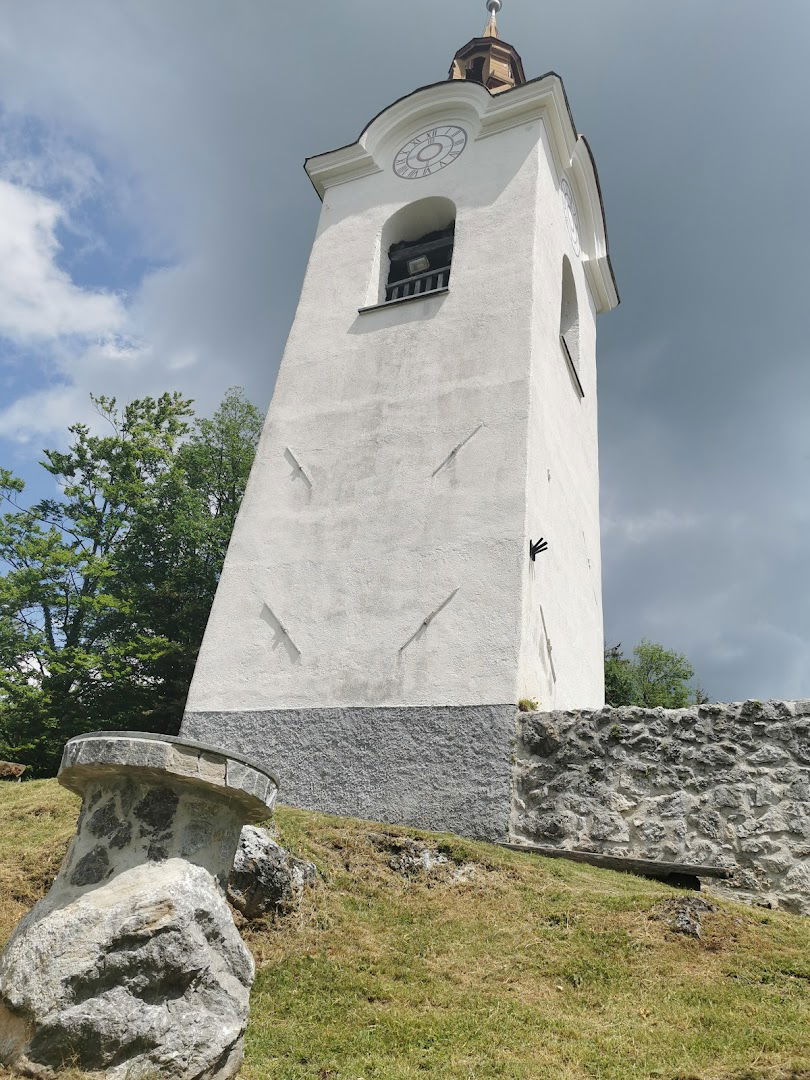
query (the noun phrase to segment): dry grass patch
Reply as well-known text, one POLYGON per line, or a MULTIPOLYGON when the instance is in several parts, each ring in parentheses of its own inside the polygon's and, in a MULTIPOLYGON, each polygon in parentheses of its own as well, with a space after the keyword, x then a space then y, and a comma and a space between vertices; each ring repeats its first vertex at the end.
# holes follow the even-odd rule
MULTIPOLYGON (((704 914, 702 941, 673 933, 660 915, 676 890, 635 877, 556 860, 544 860, 483 844, 283 809, 275 817, 282 844, 317 863, 323 879, 305 894, 303 909, 285 921, 261 923, 243 931, 258 964, 248 1036, 244 1080, 411 1080, 418 1077, 526 1080, 810 1080, 810 920, 718 901, 715 911, 704 914), (405 836, 421 840, 458 866, 472 862, 476 870, 457 881, 445 865, 436 873, 401 873, 390 865, 405 836)), ((26 906, 47 890, 74 824, 78 802, 50 781, 0 787, 4 813, 0 844, 0 885, 3 891, 0 937, 5 936, 26 906)))
POLYGON ((19 783, 0 783, 0 917, 0 942, 5 942, 18 921, 49 888, 58 870, 69 840, 73 834, 81 800, 52 781, 31 781, 19 783))
POLYGON ((810 1080, 807 1027, 810 1020, 810 921, 722 902, 703 917, 704 937, 700 942, 672 933, 661 916, 664 903, 679 893, 663 885, 578 864, 535 858, 481 844, 401 830, 381 830, 423 838, 459 864, 475 862, 478 873, 456 885, 431 875, 406 877, 392 870, 379 828, 282 809, 278 816, 282 841, 318 864, 325 882, 311 895, 296 925, 249 934, 259 965, 244 1075, 252 1080, 310 1078, 408 1080, 419 1076, 571 1080, 658 1077, 668 1080, 810 1080))

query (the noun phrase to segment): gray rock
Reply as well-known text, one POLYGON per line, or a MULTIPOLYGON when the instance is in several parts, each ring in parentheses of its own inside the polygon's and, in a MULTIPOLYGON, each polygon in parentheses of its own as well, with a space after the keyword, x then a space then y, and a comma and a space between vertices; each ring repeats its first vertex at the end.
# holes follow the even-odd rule
POLYGON ((702 938, 702 915, 716 911, 714 906, 700 897, 687 897, 667 901, 662 905, 661 916, 672 931, 698 939, 702 938))
POLYGON ((767 743, 761 747, 748 757, 748 763, 754 765, 772 765, 776 764, 781 765, 788 761, 789 757, 788 753, 784 750, 767 743))
POLYGON ((562 741, 558 729, 550 719, 539 714, 533 714, 526 722, 523 727, 522 736, 523 743, 530 752, 542 757, 549 757, 557 750, 562 741))
POLYGON ((661 741, 653 735, 645 731, 640 731, 624 738, 624 745, 634 752, 640 755, 648 755, 660 753, 661 747, 661 741))
POLYGON ((725 785, 718 785, 714 791, 714 801, 717 806, 723 808, 738 808, 742 806, 743 802, 743 790, 725 785))
POLYGON ((720 768, 729 766, 734 764, 737 758, 738 748, 732 744, 726 743, 710 744, 701 747, 701 757, 704 765, 713 768, 720 768))
POLYGON ((654 820, 649 820, 639 823, 642 837, 648 843, 653 844, 660 843, 666 837, 666 829, 660 821, 654 820))
POLYGON ((795 864, 787 874, 785 883, 788 890, 798 892, 806 895, 810 894, 810 867, 805 862, 804 864, 795 864))
POLYGON ((718 840, 722 838, 723 832, 723 821, 721 815, 716 811, 710 811, 704 814, 696 816, 693 820, 694 827, 698 832, 704 834, 707 838, 718 840))
POLYGON ((810 802, 810 777, 806 774, 802 774, 790 779, 790 794, 792 798, 808 803, 810 802))
POLYGON ((795 859, 792 853, 782 850, 771 855, 767 855, 759 858, 758 861, 767 873, 779 876, 785 875, 795 864, 795 859))
POLYGON ((766 891, 767 885, 767 876, 757 860, 756 864, 750 868, 744 867, 739 861, 734 868, 734 875, 730 884, 731 888, 743 890, 749 892, 766 891))
POLYGON ((437 851, 424 846, 414 844, 411 850, 403 850, 389 859, 389 867, 404 876, 409 877, 433 874, 438 870, 447 868, 450 864, 448 857, 437 851))
POLYGON ((65 907, 52 892, 21 922, 0 961, 0 1056, 24 1075, 52 1077, 61 1066, 78 1059, 85 1070, 102 1072, 107 1080, 129 1080, 149 1073, 186 1080, 217 1080, 235 1075, 240 1066, 242 1037, 248 1013, 248 997, 253 978, 253 962, 232 921, 227 903, 207 870, 176 858, 160 864, 146 864, 127 870, 103 886, 80 893, 65 907))
POLYGON ((576 816, 572 813, 565 811, 554 813, 549 813, 537 816, 532 824, 531 831, 537 838, 543 841, 552 841, 573 840, 578 831, 576 816))
POLYGON ((273 840, 266 830, 252 826, 245 826, 242 830, 228 885, 228 900, 246 919, 254 919, 269 914, 287 914, 299 906, 306 886, 313 884, 319 875, 314 864, 291 855, 273 840))
POLYGON ((626 843, 629 839, 629 831, 627 823, 619 814, 608 811, 593 812, 589 822, 589 835, 593 840, 609 841, 613 843, 626 843))
POLYGON ((425 878, 430 883, 442 883, 450 885, 463 884, 476 876, 480 870, 476 863, 468 862, 458 862, 436 849, 428 846, 424 841, 409 837, 386 834, 371 834, 370 838, 375 847, 390 854, 387 866, 407 879, 425 878))
POLYGON ((666 796, 660 799, 656 808, 656 812, 660 817, 665 819, 672 818, 681 818, 693 808, 694 800, 688 795, 682 792, 679 792, 671 796, 666 796))
POLYGON ((524 770, 522 774, 524 784, 530 787, 535 787, 548 782, 558 775, 558 769, 554 764, 544 761, 531 764, 531 768, 524 770))

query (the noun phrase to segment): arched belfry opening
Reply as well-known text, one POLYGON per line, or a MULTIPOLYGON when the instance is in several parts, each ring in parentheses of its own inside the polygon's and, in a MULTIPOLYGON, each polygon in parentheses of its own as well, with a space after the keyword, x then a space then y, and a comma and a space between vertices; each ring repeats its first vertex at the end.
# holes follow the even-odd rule
POLYGON ((560 327, 560 342, 568 364, 570 372, 580 396, 584 396, 580 373, 580 335, 579 312, 576 286, 569 257, 563 255, 560 327))
POLYGON ((445 291, 449 285, 455 238, 456 205, 449 199, 436 196, 419 200, 400 209, 385 223, 382 238, 383 301, 390 302, 445 291))

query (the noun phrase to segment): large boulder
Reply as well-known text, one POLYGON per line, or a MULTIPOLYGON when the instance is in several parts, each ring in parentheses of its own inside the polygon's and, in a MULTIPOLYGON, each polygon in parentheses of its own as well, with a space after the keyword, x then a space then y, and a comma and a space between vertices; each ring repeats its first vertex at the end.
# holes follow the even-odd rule
POLYGON ((53 1076, 61 1066, 80 1061, 83 1070, 98 1071, 111 1080, 151 1075, 196 1080, 233 1077, 242 1061, 242 1041, 254 972, 253 961, 234 925, 226 902, 207 870, 178 858, 137 866, 114 877, 107 885, 82 892, 66 908, 50 895, 22 921, 0 961, 0 1057, 25 1076, 53 1076))
POLYGON ((249 921, 268 914, 287 915, 300 905, 305 887, 317 881, 317 870, 314 864, 291 855, 274 840, 266 830, 248 824, 242 830, 228 885, 228 900, 249 921))

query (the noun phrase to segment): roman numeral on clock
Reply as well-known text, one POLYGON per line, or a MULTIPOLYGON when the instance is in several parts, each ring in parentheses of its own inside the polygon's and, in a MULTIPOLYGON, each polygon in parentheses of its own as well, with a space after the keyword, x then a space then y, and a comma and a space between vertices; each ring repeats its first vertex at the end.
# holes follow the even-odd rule
POLYGON ((456 160, 465 148, 468 140, 467 131, 454 125, 440 125, 434 128, 424 131, 414 137, 397 152, 394 159, 394 172, 403 179, 416 179, 431 176, 456 160))

